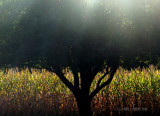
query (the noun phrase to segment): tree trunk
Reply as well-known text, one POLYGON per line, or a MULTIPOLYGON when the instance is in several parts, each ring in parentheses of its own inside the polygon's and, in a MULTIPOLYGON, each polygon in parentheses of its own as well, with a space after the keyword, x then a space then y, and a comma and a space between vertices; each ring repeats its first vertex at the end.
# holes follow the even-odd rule
POLYGON ((80 96, 76 98, 78 107, 79 109, 79 115, 82 116, 92 116, 91 105, 91 101, 90 101, 88 96, 88 98, 86 97, 80 96))
POLYGON ((77 103, 79 110, 79 115, 82 116, 92 116, 91 105, 91 99, 89 94, 90 92, 90 88, 93 78, 92 73, 89 72, 91 71, 84 71, 83 73, 83 71, 79 74, 81 74, 81 89, 79 91, 75 91, 78 93, 75 93, 75 95, 77 103))

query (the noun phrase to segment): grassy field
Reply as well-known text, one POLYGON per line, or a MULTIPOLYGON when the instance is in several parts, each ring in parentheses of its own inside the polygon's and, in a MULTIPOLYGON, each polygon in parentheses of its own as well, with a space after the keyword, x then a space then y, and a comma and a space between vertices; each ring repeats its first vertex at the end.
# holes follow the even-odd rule
MULTIPOLYGON (((27 116, 32 115, 37 116, 44 115, 48 116, 49 115, 78 115, 78 111, 75 99, 73 95, 59 79, 54 73, 49 72, 45 70, 40 70, 32 69, 31 73, 28 69, 20 71, 17 69, 11 69, 9 70, 1 70, 0 73, 0 115, 25 115, 27 116)), ((110 85, 101 90, 94 98, 92 102, 92 109, 95 115, 108 115, 112 116, 117 115, 125 115, 129 116, 138 114, 139 115, 144 114, 148 114, 158 116, 160 113, 160 70, 159 70, 152 66, 150 68, 141 70, 140 69, 136 69, 129 71, 119 68, 116 73, 114 78, 110 85)), ((92 82, 91 91, 95 88, 98 79, 102 74, 98 73, 93 83, 92 82)), ((73 77, 71 72, 67 72, 66 76, 72 83, 73 77)))

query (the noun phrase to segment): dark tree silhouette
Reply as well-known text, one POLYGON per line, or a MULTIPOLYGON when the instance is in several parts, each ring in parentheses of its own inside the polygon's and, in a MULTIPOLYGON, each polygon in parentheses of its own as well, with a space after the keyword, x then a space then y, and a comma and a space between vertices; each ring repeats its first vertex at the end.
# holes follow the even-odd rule
MULTIPOLYGON (((66 0, 62 1, 56 0, 36 0, 31 6, 26 8, 22 17, 18 24, 16 24, 17 27, 8 39, 4 47, 1 46, 3 57, 1 57, 1 67, 9 64, 12 66, 25 67, 23 66, 31 67, 44 68, 52 72, 56 73, 61 80, 72 92, 77 100, 80 116, 85 116, 83 115, 92 116, 91 106, 91 102, 93 98, 100 90, 111 82, 119 66, 123 66, 126 68, 131 68, 139 66, 146 66, 150 63, 146 64, 147 58, 152 64, 152 56, 156 56, 156 61, 158 56, 158 51, 155 50, 159 41, 157 38, 160 37, 156 29, 153 32, 148 35, 140 31, 149 32, 147 31, 155 28, 152 22, 146 30, 142 26, 147 26, 148 22, 146 20, 144 24, 140 21, 136 20, 140 17, 133 17, 137 12, 130 15, 131 11, 123 12, 124 9, 118 8, 111 3, 112 1, 108 0, 107 2, 102 0, 93 6, 88 6, 83 0, 79 2, 75 0, 66 0), (103 76, 98 79, 96 90, 90 91, 91 84, 98 72, 104 72, 103 76), (65 76, 63 69, 69 68, 72 72, 74 77, 74 83, 71 83, 65 76), (154 42, 156 47, 152 45, 149 41, 155 33, 156 35, 154 42), (100 82, 109 74, 109 78, 104 83, 100 82), (144 43, 148 43, 150 46, 149 48, 143 45, 144 43), (150 39, 146 38, 147 35, 150 39), (138 23, 143 25, 139 25, 138 23)), ((146 10, 146 9, 139 10, 138 12, 146 10)), ((133 12, 136 7, 134 6, 133 12)), ((139 14, 145 14, 144 12, 139 14)))

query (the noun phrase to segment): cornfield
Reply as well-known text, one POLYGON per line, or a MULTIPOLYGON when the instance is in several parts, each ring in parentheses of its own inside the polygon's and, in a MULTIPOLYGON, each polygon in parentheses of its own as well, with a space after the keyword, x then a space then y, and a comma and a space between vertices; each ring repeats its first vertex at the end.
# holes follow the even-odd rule
MULTIPOLYGON (((40 116, 40 115, 44 116, 52 115, 56 116, 63 115, 63 116, 70 115, 70 116, 74 115, 78 115, 78 110, 77 106, 76 101, 73 95, 69 90, 60 80, 54 73, 49 72, 44 69, 41 70, 33 69, 30 70, 26 69, 20 71, 16 67, 15 69, 3 70, 0 71, 0 115, 12 116, 13 115, 27 116, 36 115, 40 116)), ((125 116, 146 114, 155 115, 155 116, 160 114, 160 70, 153 66, 148 67, 150 68, 138 69, 133 69, 130 71, 120 68, 117 71, 111 83, 100 91, 94 98, 92 101, 92 111, 95 116, 100 115, 108 115, 112 116, 116 115, 127 115, 125 116)), ((91 91, 96 87, 96 83, 98 80, 98 78, 103 75, 100 72, 96 77, 91 86, 91 91)), ((73 83, 73 74, 69 71, 64 75, 73 83)))

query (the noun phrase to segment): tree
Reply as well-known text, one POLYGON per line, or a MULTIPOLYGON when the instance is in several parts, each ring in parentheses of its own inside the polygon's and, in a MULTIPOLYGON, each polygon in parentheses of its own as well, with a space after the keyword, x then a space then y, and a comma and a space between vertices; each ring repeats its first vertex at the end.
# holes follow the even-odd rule
POLYGON ((39 63, 40 68, 44 68, 52 72, 56 73, 61 80, 71 91, 74 95, 76 99, 79 110, 80 116, 86 115, 90 116, 92 115, 91 108, 91 102, 93 98, 100 90, 111 82, 119 66, 124 66, 125 68, 129 68, 139 66, 139 65, 144 66, 146 60, 145 56, 153 52, 145 50, 145 46, 140 46, 145 42, 149 42, 145 39, 146 34, 141 34, 142 28, 136 24, 138 18, 136 17, 135 19, 122 10, 120 9, 123 7, 118 7, 113 5, 112 1, 108 0, 107 2, 102 0, 95 5, 89 5, 82 1, 78 2, 74 0, 68 0, 63 1, 55 0, 37 0, 29 7, 27 9, 23 15, 17 26, 17 29, 12 33, 12 37, 9 37, 5 46, 6 49, 4 51, 8 54, 4 56, 5 63, 1 63, 1 67, 7 64, 14 66, 22 67, 26 66, 31 67, 36 67, 39 63), (91 84, 98 72, 104 72, 104 75, 98 80, 96 88, 94 91, 90 91, 91 84), (74 83, 69 82, 62 70, 67 68, 72 71, 74 78, 74 83), (103 83, 101 82, 107 75, 110 77, 103 83), (135 61, 138 57, 138 59, 135 63, 135 61), (133 23, 128 23, 131 21, 133 23), (139 47, 137 48, 137 44, 139 47))

